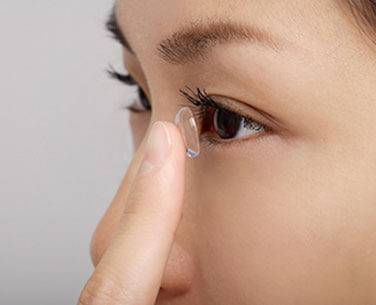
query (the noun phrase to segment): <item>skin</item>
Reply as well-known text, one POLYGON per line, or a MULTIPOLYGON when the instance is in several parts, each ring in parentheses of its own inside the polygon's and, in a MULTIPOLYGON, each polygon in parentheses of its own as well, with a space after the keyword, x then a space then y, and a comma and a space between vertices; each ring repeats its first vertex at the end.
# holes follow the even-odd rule
MULTIPOLYGON (((235 105, 237 100, 256 106, 284 122, 284 128, 277 128, 275 133, 256 139, 251 137, 242 141, 202 148, 199 158, 186 160, 184 174, 171 182, 184 184, 184 198, 179 202, 180 192, 170 193, 170 200, 177 203, 171 220, 158 218, 150 224, 159 233, 158 220, 170 223, 170 227, 161 233, 170 236, 171 248, 168 257, 161 255, 159 261, 151 259, 149 267, 164 271, 160 281, 155 276, 153 285, 146 284, 152 269, 137 272, 133 279, 119 279, 116 284, 124 291, 149 291, 151 297, 143 303, 117 302, 114 293, 108 294, 113 304, 154 304, 153 293, 159 289, 155 304, 252 305, 324 304, 331 305, 376 304, 376 154, 376 88, 375 49, 361 33, 340 5, 332 0, 225 1, 165 0, 127 0, 116 3, 119 22, 138 57, 124 50, 124 66, 144 89, 151 101, 153 112, 131 114, 135 156, 112 203, 98 225, 91 243, 91 254, 94 266, 100 266, 115 236, 119 236, 123 256, 107 263, 122 276, 139 263, 129 249, 147 250, 159 247, 140 235, 135 242, 125 232, 135 230, 124 216, 124 209, 129 205, 166 204, 158 195, 152 196, 153 182, 143 185, 144 201, 129 200, 129 192, 138 187, 136 169, 143 154, 143 144, 152 123, 159 120, 171 121, 182 102, 178 90, 188 84, 228 97, 228 102, 235 105), (261 47, 245 43, 218 46, 206 62, 193 64, 186 67, 166 64, 156 57, 155 44, 198 15, 207 18, 218 16, 255 25, 281 38, 287 45, 282 51, 274 52, 261 47), (181 217, 174 227, 181 206, 181 217)), ((158 239, 165 254, 170 243, 158 239)), ((176 158, 182 150, 178 145, 172 157, 176 158)), ((91 292, 104 290, 99 284, 91 292)), ((176 134, 175 142, 181 143, 176 134)))

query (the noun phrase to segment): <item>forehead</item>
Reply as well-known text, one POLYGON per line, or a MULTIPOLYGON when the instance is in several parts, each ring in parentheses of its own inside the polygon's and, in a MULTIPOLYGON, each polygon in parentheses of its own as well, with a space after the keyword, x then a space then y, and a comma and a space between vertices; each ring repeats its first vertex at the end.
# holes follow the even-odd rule
POLYGON ((311 40, 310 35, 314 35, 318 37, 326 32, 328 27, 325 20, 330 20, 330 14, 338 17, 338 9, 335 0, 320 0, 316 1, 302 0, 270 0, 266 1, 244 0, 229 1, 225 0, 166 0, 162 2, 157 0, 118 0, 116 4, 116 13, 119 25, 133 48, 138 54, 147 53, 154 49, 160 40, 168 36, 176 30, 190 24, 210 19, 227 20, 232 20, 258 27, 279 35, 293 42, 301 37, 311 40))

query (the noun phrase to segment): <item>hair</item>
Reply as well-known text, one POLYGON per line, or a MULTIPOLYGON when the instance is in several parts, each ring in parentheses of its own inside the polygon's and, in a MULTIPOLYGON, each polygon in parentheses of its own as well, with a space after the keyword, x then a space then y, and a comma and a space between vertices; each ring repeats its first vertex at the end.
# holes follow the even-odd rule
POLYGON ((365 34, 370 37, 374 44, 376 44, 376 0, 346 0, 349 7, 358 24, 358 26, 362 29, 365 34))

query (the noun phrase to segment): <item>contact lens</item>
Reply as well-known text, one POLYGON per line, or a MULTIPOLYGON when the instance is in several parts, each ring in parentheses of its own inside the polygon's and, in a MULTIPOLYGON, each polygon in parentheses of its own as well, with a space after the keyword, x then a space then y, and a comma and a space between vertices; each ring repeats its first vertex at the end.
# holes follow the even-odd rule
POLYGON ((189 107, 182 107, 176 114, 175 119, 175 123, 183 136, 186 148, 186 152, 189 157, 194 158, 198 156, 200 152, 200 146, 198 130, 196 122, 193 113, 189 107))

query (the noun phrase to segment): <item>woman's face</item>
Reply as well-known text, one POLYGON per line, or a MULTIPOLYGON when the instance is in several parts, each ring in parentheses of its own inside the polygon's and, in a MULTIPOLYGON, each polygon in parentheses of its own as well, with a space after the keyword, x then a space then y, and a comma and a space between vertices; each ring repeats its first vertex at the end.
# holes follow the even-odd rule
MULTIPOLYGON (((180 106, 190 104, 178 90, 186 87, 204 89, 206 93, 242 115, 262 123, 272 131, 256 131, 245 127, 232 138, 222 138, 218 135, 231 129, 231 119, 224 114, 214 116, 206 124, 212 125, 198 158, 187 160, 186 189, 183 213, 164 275, 157 304, 190 304, 215 305, 266 304, 270 305, 305 304, 376 304, 376 156, 376 58, 371 45, 352 22, 349 15, 336 0, 279 0, 262 1, 190 0, 121 0, 116 5, 117 22, 135 54, 124 48, 124 66, 143 89, 150 101, 152 111, 131 114, 131 123, 136 153, 151 123, 158 120, 172 120, 180 106), (208 139, 218 140, 209 145, 208 139)), ((116 196, 93 236, 91 252, 94 265, 99 261, 117 227, 124 203, 116 196)), ((119 193, 124 192, 132 182, 134 173, 128 172, 119 193)))

